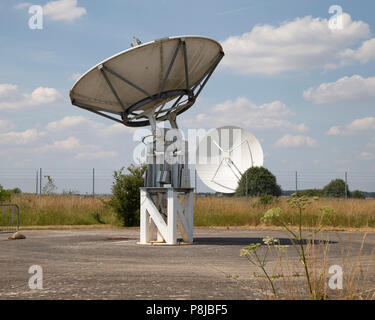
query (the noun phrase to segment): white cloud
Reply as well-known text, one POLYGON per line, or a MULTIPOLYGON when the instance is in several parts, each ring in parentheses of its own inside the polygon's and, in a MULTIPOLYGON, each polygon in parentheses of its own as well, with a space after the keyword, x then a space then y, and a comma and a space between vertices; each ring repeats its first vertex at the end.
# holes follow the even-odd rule
POLYGON ((67 116, 63 118, 63 119, 51 122, 47 124, 46 129, 50 131, 59 131, 78 126, 82 126, 83 125, 98 128, 103 126, 102 124, 91 120, 83 116, 67 116))
POLYGON ((62 98, 62 95, 54 88, 39 87, 33 90, 31 94, 19 92, 17 85, 5 84, 0 84, 0 111, 13 111, 42 105, 52 103, 62 98))
POLYGON ((354 75, 351 77, 344 76, 346 77, 341 78, 335 82, 327 83, 323 83, 315 89, 311 87, 307 90, 303 92, 304 99, 312 102, 317 104, 328 103, 332 103, 341 101, 358 100, 371 98, 375 98, 375 77, 364 78, 359 75, 354 75))
POLYGON ((44 151, 57 150, 68 151, 77 150, 77 149, 82 147, 78 138, 72 137, 66 138, 68 139, 54 141, 52 145, 46 145, 40 148, 39 147, 39 151, 44 151))
POLYGON ((288 134, 286 134, 281 138, 277 141, 275 145, 278 147, 299 147, 303 146, 314 147, 317 145, 316 141, 311 138, 307 136, 303 136, 301 135, 295 136, 288 134))
POLYGON ((13 93, 17 91, 17 85, 10 84, 4 83, 5 84, 0 84, 0 98, 2 97, 6 97, 13 93))
POLYGON ((329 129, 326 133, 326 135, 350 135, 362 132, 371 131, 375 131, 375 117, 367 117, 365 118, 357 119, 353 121, 349 124, 343 127, 341 126, 334 126, 329 129))
POLYGON ((307 131, 308 127, 303 123, 297 124, 288 120, 289 117, 294 116, 294 113, 283 103, 279 101, 274 101, 270 103, 266 103, 258 106, 246 98, 240 97, 233 101, 228 100, 209 109, 207 113, 201 113, 196 116, 195 119, 187 120, 185 119, 181 121, 187 128, 202 127, 218 127, 224 125, 237 125, 248 128, 255 129, 286 129, 301 132, 307 131))
POLYGON ((351 49, 349 48, 344 51, 340 56, 342 60, 342 64, 345 65, 353 63, 354 61, 358 61, 363 64, 364 64, 371 60, 375 58, 375 38, 373 38, 363 42, 361 46, 357 49, 351 49))
POLYGON ((39 132, 35 129, 29 129, 22 132, 17 132, 13 131, 5 133, 0 134, 0 145, 25 145, 29 143, 33 142, 39 139, 39 137, 44 135, 46 133, 42 132, 39 132))
POLYGON ((110 158, 114 157, 118 155, 117 152, 113 151, 101 151, 99 152, 84 152, 76 154, 76 159, 88 159, 86 160, 93 159, 103 159, 110 158))
POLYGON ((97 134, 99 137, 103 136, 105 137, 115 135, 121 135, 121 134, 134 132, 137 129, 135 128, 128 127, 120 123, 117 123, 107 126, 105 124, 95 121, 89 119, 83 116, 67 116, 63 118, 63 119, 51 122, 47 124, 46 129, 54 132, 59 131, 63 131, 75 127, 82 127, 95 129, 97 134))
POLYGON ((45 16, 53 20, 58 21, 72 21, 79 18, 87 13, 86 9, 83 7, 78 7, 77 0, 58 0, 56 1, 52 1, 43 6, 43 12, 45 16))
POLYGON ((14 7, 15 9, 20 10, 31 6, 32 4, 28 2, 23 2, 16 4, 14 7))
POLYGON ((365 160, 374 160, 375 158, 374 154, 373 154, 369 152, 362 152, 360 155, 360 159, 365 160))
MULTIPOLYGON (((266 25, 256 25, 251 31, 238 36, 231 36, 222 42, 223 48, 226 55, 221 63, 222 67, 229 68, 240 74, 266 74, 271 75, 283 72, 316 69, 330 69, 339 67, 342 63, 343 53, 347 49, 361 40, 370 37, 370 29, 368 24, 362 21, 353 21, 348 13, 342 15, 343 29, 330 29, 327 19, 315 18, 308 16, 285 22, 278 26, 266 25)), ((364 43, 363 46, 369 46, 364 43)))
POLYGON ((134 132, 136 129, 137 128, 129 127, 128 127, 120 123, 116 123, 112 125, 110 125, 99 130, 99 135, 104 136, 120 135, 124 133, 134 132))

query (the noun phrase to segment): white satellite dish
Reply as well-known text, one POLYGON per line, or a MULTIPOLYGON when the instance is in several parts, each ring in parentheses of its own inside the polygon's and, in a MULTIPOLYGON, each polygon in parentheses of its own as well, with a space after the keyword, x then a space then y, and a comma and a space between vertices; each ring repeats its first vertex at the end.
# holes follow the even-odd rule
POLYGON ((221 193, 234 193, 238 185, 238 183, 242 175, 248 168, 263 165, 263 151, 261 145, 254 135, 238 127, 232 126, 225 126, 210 131, 201 141, 197 149, 196 158, 196 168, 199 178, 210 188, 221 193))
POLYGON ((158 121, 169 120, 185 111, 192 106, 206 83, 224 55, 221 45, 213 39, 197 36, 180 36, 164 38, 142 44, 137 38, 133 39, 134 46, 101 62, 85 73, 74 85, 70 92, 70 97, 72 104, 129 126, 137 127, 149 125, 151 114, 158 121), (112 116, 117 114, 121 119, 116 118, 112 116), (112 115, 105 114, 102 112, 111 113, 112 115))
POLYGON ((171 244, 177 244, 177 227, 185 243, 193 243, 193 189, 190 184, 190 173, 187 162, 188 152, 187 141, 176 137, 179 147, 174 146, 170 151, 171 141, 167 141, 156 123, 168 120, 172 128, 165 131, 178 132, 176 117, 192 106, 224 55, 221 45, 214 40, 198 36, 180 36, 164 38, 142 44, 140 40, 134 37, 130 48, 98 64, 83 75, 74 85, 70 92, 70 97, 72 104, 128 126, 137 127, 151 125, 153 140, 147 143, 145 185, 140 191, 141 202, 140 213, 140 244, 151 243, 156 235, 156 241, 171 244))

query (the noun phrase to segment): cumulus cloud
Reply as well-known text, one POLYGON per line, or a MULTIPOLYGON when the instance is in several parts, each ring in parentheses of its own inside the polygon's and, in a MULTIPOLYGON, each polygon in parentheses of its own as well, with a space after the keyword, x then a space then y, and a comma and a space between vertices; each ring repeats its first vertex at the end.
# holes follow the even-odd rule
POLYGON ((133 132, 136 128, 131 128, 119 123, 117 123, 108 126, 100 122, 94 121, 83 116, 67 116, 62 119, 51 122, 47 124, 46 129, 54 132, 59 131, 63 131, 75 127, 83 127, 88 128, 95 129, 98 136, 106 136, 104 137, 115 135, 120 135, 124 133, 128 133, 133 132))
MULTIPOLYGON (((220 66, 231 69, 240 74, 262 74, 273 75, 283 72, 316 69, 328 69, 337 68, 343 64, 343 59, 348 59, 349 54, 346 50, 360 41, 370 37, 370 29, 368 24, 362 21, 353 21, 348 13, 342 13, 343 29, 330 29, 329 24, 329 19, 315 18, 308 16, 285 22, 278 26, 266 25, 255 25, 250 32, 228 38, 221 43, 226 54, 220 66)), ((373 42, 363 43, 359 51, 368 52, 372 48, 373 42), (361 51, 362 46, 366 48, 361 51)), ((359 55, 368 59, 373 58, 372 54, 363 54, 359 55)))
POLYGON ((68 139, 54 141, 52 145, 47 145, 41 148, 41 149, 46 150, 61 150, 66 151, 75 150, 82 147, 80 142, 78 138, 72 137, 66 138, 68 139))
POLYGON ((366 99, 375 97, 375 77, 364 78, 359 75, 354 75, 351 77, 346 76, 341 78, 335 82, 323 83, 316 88, 311 87, 307 90, 303 92, 303 98, 308 101, 318 104, 327 103, 331 103, 343 101, 358 100, 366 99))
POLYGON ((53 121, 47 124, 46 129, 50 131, 59 131, 66 130, 66 129, 78 126, 89 126, 94 128, 98 128, 104 125, 95 121, 89 119, 83 116, 67 116, 60 120, 54 121, 53 121))
POLYGON ((281 138, 277 141, 275 145, 278 147, 299 147, 304 146, 311 147, 315 147, 317 144, 315 140, 307 136, 305 136, 299 135, 295 136, 288 134, 286 134, 281 138))
POLYGON ((353 63, 354 61, 358 61, 362 64, 364 64, 371 60, 375 58, 375 38, 373 38, 363 42, 361 46, 357 49, 353 49, 349 48, 344 51, 340 56, 342 65, 345 65, 353 63))
POLYGON ((197 127, 219 127, 219 126, 231 124, 253 129, 289 129, 301 132, 307 131, 308 127, 303 123, 294 123, 287 119, 295 115, 284 103, 278 101, 274 101, 270 103, 266 103, 258 106, 246 98, 240 97, 233 101, 229 100, 225 101, 224 103, 218 104, 210 108, 207 113, 200 113, 193 119, 188 120, 184 119, 182 121, 186 127, 192 128, 197 127))
POLYGON ((17 85, 10 84, 4 83, 5 84, 0 84, 0 98, 2 97, 6 97, 17 91, 18 88, 17 85))
POLYGON ((58 0, 49 2, 43 6, 43 14, 48 17, 52 20, 59 21, 66 21, 70 22, 76 19, 81 17, 87 13, 86 9, 83 7, 78 7, 77 0, 58 0))
POLYGON ((136 129, 137 128, 128 127, 120 123, 115 123, 115 124, 107 126, 99 130, 99 134, 102 136, 109 136, 116 135, 120 135, 124 133, 134 132, 136 129))
POLYGON ((25 93, 20 92, 17 85, 7 84, 0 84, 0 111, 14 111, 27 108, 34 107, 51 103, 55 102, 63 97, 55 88, 39 87, 33 90, 31 94, 25 93))
POLYGON ((343 127, 341 126, 334 126, 329 129, 326 133, 326 135, 350 135, 368 131, 375 131, 375 117, 364 117, 366 118, 357 119, 353 121, 349 124, 343 127))
POLYGON ((39 132, 35 129, 29 129, 22 132, 17 132, 13 131, 5 133, 0 134, 0 145, 25 145, 35 141, 45 134, 44 132, 39 132))

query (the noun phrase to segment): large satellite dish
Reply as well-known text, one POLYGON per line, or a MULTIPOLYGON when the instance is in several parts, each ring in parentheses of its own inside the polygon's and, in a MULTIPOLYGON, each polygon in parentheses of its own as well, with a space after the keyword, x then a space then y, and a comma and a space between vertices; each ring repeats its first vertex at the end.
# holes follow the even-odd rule
POLYGON ((140 244, 153 243, 155 236, 157 242, 177 244, 177 228, 186 243, 193 243, 193 189, 190 184, 190 172, 188 166, 188 144, 178 132, 176 117, 192 106, 224 55, 221 45, 212 39, 196 36, 180 36, 160 39, 143 44, 134 36, 130 48, 98 64, 83 75, 74 85, 70 92, 70 97, 72 104, 128 126, 137 127, 151 125, 153 140, 147 143, 146 161, 147 167, 144 186, 140 191, 141 202, 140 211, 140 244), (169 120, 171 128, 163 131, 156 123, 169 120), (176 139, 171 141, 163 133, 170 133, 176 139))
POLYGON ((221 193, 234 193, 238 185, 238 182, 245 171, 250 167, 263 165, 263 151, 261 145, 254 135, 238 127, 232 126, 225 126, 210 131, 201 141, 197 149, 196 158, 196 167, 197 173, 201 180, 210 188, 221 193))
POLYGON ((180 36, 160 39, 143 44, 137 39, 133 40, 132 47, 98 64, 83 75, 74 85, 70 92, 70 97, 72 104, 96 113, 129 126, 137 127, 150 125, 151 115, 157 121, 174 120, 176 116, 187 110, 194 102, 218 64, 224 55, 221 45, 217 42, 211 39, 198 36, 180 36), (113 114, 121 117, 114 117, 113 114))

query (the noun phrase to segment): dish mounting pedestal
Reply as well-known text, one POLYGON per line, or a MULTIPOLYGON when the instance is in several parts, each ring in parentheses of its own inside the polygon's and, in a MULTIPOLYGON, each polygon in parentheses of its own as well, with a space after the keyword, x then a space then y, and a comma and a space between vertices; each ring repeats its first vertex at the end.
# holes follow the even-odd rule
POLYGON ((178 244, 177 232, 179 231, 182 237, 184 243, 193 243, 193 212, 194 188, 153 187, 143 187, 141 189, 140 228, 140 244, 150 244, 159 243, 173 245, 178 244), (165 207, 166 212, 162 212, 165 207))

